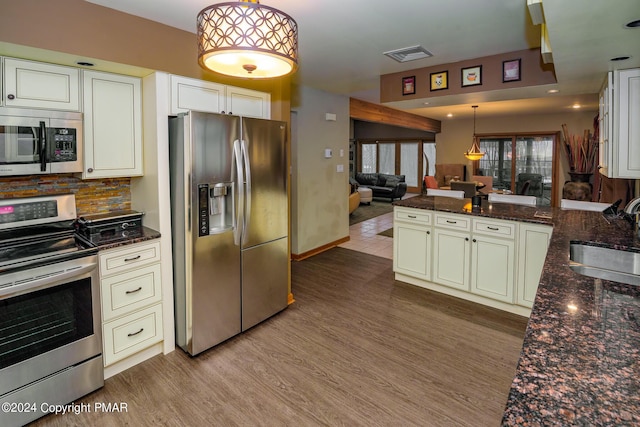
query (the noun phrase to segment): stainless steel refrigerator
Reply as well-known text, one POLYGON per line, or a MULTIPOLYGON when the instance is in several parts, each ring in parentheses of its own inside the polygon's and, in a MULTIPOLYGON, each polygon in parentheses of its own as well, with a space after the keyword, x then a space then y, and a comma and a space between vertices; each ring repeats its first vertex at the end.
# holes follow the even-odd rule
POLYGON ((176 343, 189 354, 195 355, 253 326, 286 308, 288 295, 288 228, 287 173, 285 143, 285 122, 191 111, 169 119, 172 225, 176 327, 176 343))

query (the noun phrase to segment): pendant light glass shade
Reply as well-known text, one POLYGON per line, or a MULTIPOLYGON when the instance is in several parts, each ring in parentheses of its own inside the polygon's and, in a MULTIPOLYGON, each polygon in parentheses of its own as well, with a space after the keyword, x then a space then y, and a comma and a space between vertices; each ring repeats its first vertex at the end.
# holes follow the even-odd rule
POLYGON ((470 149, 463 154, 468 159, 474 161, 480 160, 486 153, 481 152, 479 146, 477 142, 476 133, 476 109, 479 107, 476 105, 471 107, 474 109, 474 123, 473 140, 472 145, 470 149))
POLYGON ((202 10, 197 16, 198 61, 201 67, 219 73, 231 76, 253 78, 269 78, 282 76, 291 73, 297 69, 298 55, 298 34, 297 23, 288 15, 274 8, 262 5, 256 0, 242 0, 235 2, 229 2, 212 5, 202 10))

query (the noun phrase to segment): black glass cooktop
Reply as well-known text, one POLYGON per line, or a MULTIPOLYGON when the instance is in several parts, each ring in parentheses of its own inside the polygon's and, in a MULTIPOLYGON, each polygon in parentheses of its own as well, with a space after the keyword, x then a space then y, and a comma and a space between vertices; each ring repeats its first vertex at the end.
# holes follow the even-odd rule
POLYGON ((39 227, 36 232, 32 228, 0 233, 0 273, 16 266, 46 261, 52 259, 56 260, 74 258, 78 256, 83 256, 98 249, 94 245, 76 236, 73 230, 69 228, 68 226, 51 228, 39 227))

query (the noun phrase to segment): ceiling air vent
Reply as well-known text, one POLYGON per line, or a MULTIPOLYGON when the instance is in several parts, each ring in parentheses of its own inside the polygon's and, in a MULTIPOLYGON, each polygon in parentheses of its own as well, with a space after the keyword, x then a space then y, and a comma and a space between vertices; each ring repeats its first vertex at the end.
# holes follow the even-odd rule
POLYGON ((383 54, 401 63, 416 60, 428 58, 432 56, 432 54, 421 46, 413 46, 411 47, 403 48, 391 51, 385 52, 383 54))

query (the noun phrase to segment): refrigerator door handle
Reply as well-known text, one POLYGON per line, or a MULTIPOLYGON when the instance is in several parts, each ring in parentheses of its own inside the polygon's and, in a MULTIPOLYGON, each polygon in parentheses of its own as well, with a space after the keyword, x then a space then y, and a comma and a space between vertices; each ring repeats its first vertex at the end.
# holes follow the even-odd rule
POLYGON ((245 192, 244 196, 246 199, 244 207, 245 211, 243 218, 243 222, 242 243, 246 243, 247 240, 251 217, 251 171, 248 153, 247 144, 245 140, 241 140, 242 152, 242 156, 245 170, 244 170, 246 182, 245 181, 244 192, 245 192))
MULTIPOLYGON (((242 234, 242 224, 240 220, 244 214, 244 208, 243 179, 243 166, 241 160, 242 153, 239 140, 234 140, 233 145, 233 157, 232 161, 235 166, 236 179, 231 178, 231 182, 235 182, 235 187, 238 193, 238 197, 236 213, 233 226, 234 242, 239 247, 242 234)), ((232 164, 232 175, 234 169, 232 164)))

